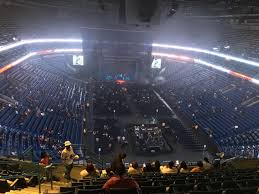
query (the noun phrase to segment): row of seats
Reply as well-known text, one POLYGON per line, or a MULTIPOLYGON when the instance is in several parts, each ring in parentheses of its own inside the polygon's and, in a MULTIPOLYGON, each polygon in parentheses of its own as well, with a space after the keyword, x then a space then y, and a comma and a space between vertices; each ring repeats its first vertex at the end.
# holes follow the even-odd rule
MULTIPOLYGON (((146 194, 157 193, 175 193, 179 194, 188 193, 195 193, 199 194, 206 193, 214 194, 215 193, 220 194, 224 191, 226 193, 255 194, 259 186, 259 177, 255 170, 245 170, 237 171, 219 171, 190 174, 185 174, 163 175, 159 174, 148 173, 141 175, 136 175, 132 177, 140 186, 142 193, 146 194)), ((61 187, 60 190, 62 192, 77 192, 82 194, 99 193, 105 193, 101 186, 108 180, 106 179, 84 179, 77 182, 72 183, 72 187, 61 187)), ((131 189, 111 189, 110 193, 136 193, 138 192, 131 189)))

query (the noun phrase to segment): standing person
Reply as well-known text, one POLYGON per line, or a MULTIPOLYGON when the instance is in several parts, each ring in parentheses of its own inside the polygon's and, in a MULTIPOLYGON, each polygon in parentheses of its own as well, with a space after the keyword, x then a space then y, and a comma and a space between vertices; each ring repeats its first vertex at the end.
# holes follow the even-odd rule
POLYGON ((49 168, 46 168, 50 163, 51 158, 48 153, 44 152, 42 153, 41 154, 41 159, 39 163, 40 166, 44 168, 44 171, 45 177, 43 177, 44 180, 49 181, 51 179, 50 174, 49 168))
POLYGON ((65 147, 61 154, 61 159, 63 160, 65 167, 65 171, 64 178, 68 180, 71 180, 71 176, 70 176, 73 166, 73 160, 75 159, 79 159, 79 156, 75 154, 71 145, 71 142, 69 141, 65 141, 64 145, 65 147))
POLYGON ((123 164, 124 166, 124 161, 127 155, 125 154, 127 153, 121 153, 117 155, 113 160, 111 164, 111 170, 114 172, 119 163, 120 164, 123 164))

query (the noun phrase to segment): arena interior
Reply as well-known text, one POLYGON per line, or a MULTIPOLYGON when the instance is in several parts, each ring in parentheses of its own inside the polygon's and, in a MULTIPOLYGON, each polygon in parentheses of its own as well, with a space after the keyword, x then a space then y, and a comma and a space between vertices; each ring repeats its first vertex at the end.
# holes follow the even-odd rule
POLYGON ((0 0, 0 193, 13 194, 34 194, 38 193, 75 194, 255 194, 259 192, 259 2, 255 0, 0 0))

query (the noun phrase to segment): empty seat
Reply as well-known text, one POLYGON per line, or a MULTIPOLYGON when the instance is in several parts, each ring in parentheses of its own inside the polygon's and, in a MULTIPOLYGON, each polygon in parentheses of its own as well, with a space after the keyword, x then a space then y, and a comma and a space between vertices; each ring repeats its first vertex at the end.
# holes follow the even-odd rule
POLYGON ((174 184, 170 186, 170 191, 177 192, 187 192, 193 190, 194 186, 194 184, 174 184))
POLYGON ((104 179, 105 180, 99 180, 93 181, 93 184, 96 185, 102 185, 106 183, 108 181, 104 179))
POLYGON ((110 190, 110 194, 138 194, 141 192, 137 189, 133 189, 121 188, 111 188, 110 190))
POLYGON ((208 184, 208 187, 210 191, 217 191, 221 190, 221 182, 216 182, 208 184))
POLYGON ((103 185, 85 185, 84 189, 85 188, 87 190, 98 189, 102 188, 103 185))
POLYGON ((76 190, 77 189, 83 189, 83 187, 60 187, 60 192, 73 192, 73 194, 76 190))
POLYGON ((142 194, 158 193, 161 193, 166 192, 166 187, 164 186, 141 186, 142 194))
POLYGON ((72 185, 73 187, 82 186, 85 184, 82 182, 73 182, 72 185))
POLYGON ((105 194, 104 189, 91 189, 89 190, 78 190, 78 194, 104 194, 104 192, 105 194))
POLYGON ((137 183, 141 186, 152 186, 153 182, 154 181, 137 181, 137 183))
POLYGON ((217 191, 193 191, 189 192, 189 194, 221 194, 221 192, 217 191))
POLYGON ((222 194, 256 194, 257 192, 257 187, 253 187, 255 188, 240 189, 227 189, 222 192, 222 194))
POLYGON ((0 193, 4 193, 10 191, 10 189, 9 185, 6 180, 0 180, 0 193))
POLYGON ((232 189, 238 188, 238 186, 235 182, 231 181, 226 181, 222 183, 221 187, 224 189, 229 188, 234 188, 232 189))
POLYGON ((195 185, 194 186, 194 190, 199 191, 208 191, 208 184, 206 183, 199 183, 195 185))

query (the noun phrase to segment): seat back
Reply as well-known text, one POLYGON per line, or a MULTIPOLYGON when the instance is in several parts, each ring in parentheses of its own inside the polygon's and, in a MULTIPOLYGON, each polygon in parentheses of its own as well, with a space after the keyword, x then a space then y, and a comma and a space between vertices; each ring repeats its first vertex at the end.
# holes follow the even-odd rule
POLYGON ((164 186, 141 186, 142 194, 158 193, 162 193, 166 191, 166 187, 164 186))
POLYGON ((110 194, 139 194, 139 193, 138 189, 133 188, 135 189, 120 188, 111 188, 110 190, 110 194))
POLYGON ((92 189, 88 190, 78 190, 78 194, 104 194, 105 193, 104 189, 92 189))
POLYGON ((60 187, 60 192, 70 192, 74 193, 78 187, 60 187))
POLYGON ((80 187, 84 186, 84 183, 82 182, 73 182, 72 185, 72 187, 78 187, 79 186, 80 187))
POLYGON ((101 189, 103 185, 85 185, 84 189, 85 187, 85 190, 97 189, 101 189))
POLYGON ((0 180, 0 193, 4 193, 10 191, 10 189, 9 185, 6 180, 0 180))
POLYGON ((217 191, 193 191, 189 192, 189 194, 221 194, 221 192, 217 191))

